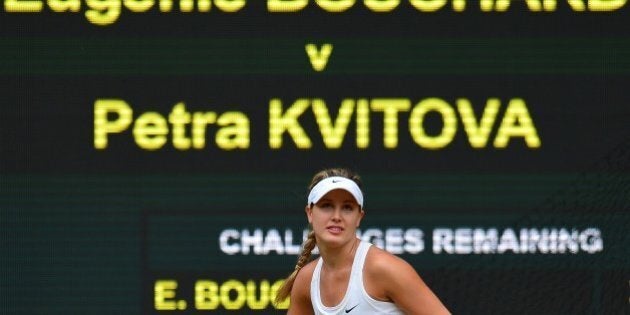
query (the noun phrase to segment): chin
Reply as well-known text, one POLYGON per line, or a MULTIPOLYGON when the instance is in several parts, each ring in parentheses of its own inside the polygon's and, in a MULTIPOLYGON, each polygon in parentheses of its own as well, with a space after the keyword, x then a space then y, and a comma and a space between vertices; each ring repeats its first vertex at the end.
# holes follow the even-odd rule
POLYGON ((345 235, 332 235, 329 233, 324 233, 324 235, 319 237, 318 236, 318 240, 321 240, 321 243, 326 246, 331 248, 340 247, 347 243, 347 242, 351 240, 351 238, 349 238, 345 235))

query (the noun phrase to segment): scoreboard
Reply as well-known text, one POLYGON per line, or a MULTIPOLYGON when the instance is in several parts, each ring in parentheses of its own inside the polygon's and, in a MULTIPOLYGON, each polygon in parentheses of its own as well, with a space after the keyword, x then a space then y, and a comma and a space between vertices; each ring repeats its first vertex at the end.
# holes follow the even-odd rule
POLYGON ((309 227, 303 210, 311 175, 326 167, 349 167, 363 177, 366 215, 356 235, 408 261, 453 314, 624 314, 630 310, 630 83, 630 15, 626 0, 312 0, 4 0, 0 14, 0 249, 0 314, 285 314, 289 303, 272 304, 279 287, 294 265, 309 227))

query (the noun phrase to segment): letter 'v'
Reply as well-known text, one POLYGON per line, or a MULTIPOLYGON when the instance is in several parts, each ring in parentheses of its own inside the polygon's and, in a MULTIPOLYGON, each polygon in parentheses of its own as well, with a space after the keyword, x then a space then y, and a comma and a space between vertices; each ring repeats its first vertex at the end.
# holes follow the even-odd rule
POLYGON ((310 43, 305 46, 306 52, 308 56, 312 66, 314 70, 320 72, 324 70, 327 65, 330 56, 332 52, 333 48, 332 44, 327 43, 322 45, 321 49, 318 49, 316 45, 310 43))

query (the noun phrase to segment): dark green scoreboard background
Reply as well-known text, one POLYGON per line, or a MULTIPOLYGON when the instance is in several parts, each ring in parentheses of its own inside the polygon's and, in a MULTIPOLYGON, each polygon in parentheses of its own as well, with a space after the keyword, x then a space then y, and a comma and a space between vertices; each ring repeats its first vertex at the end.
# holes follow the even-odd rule
MULTIPOLYGON (((293 268, 306 223, 303 211, 310 176, 323 167, 346 166, 362 174, 367 207, 360 236, 407 259, 454 314, 627 314, 630 310, 630 23, 627 4, 605 12, 575 11, 575 1, 561 2, 549 12, 533 12, 524 1, 513 1, 505 12, 482 11, 480 2, 467 2, 463 12, 455 12, 450 1, 435 12, 420 12, 405 0, 392 12, 374 13, 360 1, 343 13, 328 13, 311 1, 305 9, 291 13, 268 13, 264 1, 249 1, 239 12, 223 13, 215 4, 209 12, 181 12, 176 1, 171 12, 158 12, 157 3, 145 13, 132 12, 123 5, 119 17, 109 25, 97 26, 86 19, 87 1, 75 12, 54 12, 46 1, 38 13, 10 13, 5 0, 0 21, 0 314, 282 314, 268 302, 281 279, 293 268), (239 113, 248 123, 237 128, 233 119, 207 126, 203 148, 177 148, 173 140, 176 127, 168 119, 179 103, 190 113, 239 113), (123 130, 109 133, 106 148, 96 148, 97 103, 115 99, 132 110, 131 120, 123 130), (311 147, 298 148, 299 138, 284 130, 280 147, 272 147, 271 100, 280 100, 284 117, 303 100, 310 105, 293 120, 311 141, 311 147), (312 111, 317 99, 327 107, 332 126, 339 126, 344 101, 354 106, 338 148, 325 144, 319 115, 312 111), (165 143, 152 151, 138 144, 133 125, 147 112, 149 133, 161 116, 166 123, 165 143), (500 104, 484 144, 474 147, 466 124, 478 124, 494 99, 500 104), (329 43, 334 48, 323 72, 313 70, 304 45, 329 43), (381 99, 407 100, 408 108, 391 114, 374 108, 381 99), (245 146, 228 150, 214 140, 222 127, 228 144, 245 131, 245 146), (448 141, 432 149, 417 143, 419 129, 427 140, 445 136, 448 141), (532 146, 518 130, 529 128, 540 143, 532 146), (362 127, 368 126, 369 144, 356 144, 362 127), (368 123, 357 114, 358 104, 368 104, 368 123), (458 104, 467 99, 474 113, 463 114, 458 104), (494 144, 503 132, 509 139, 503 146, 494 144), (424 116, 412 111, 428 109, 424 116)), ((112 112, 104 116, 111 125, 122 116, 112 112)), ((193 131, 189 122, 180 138, 192 138, 193 131)))

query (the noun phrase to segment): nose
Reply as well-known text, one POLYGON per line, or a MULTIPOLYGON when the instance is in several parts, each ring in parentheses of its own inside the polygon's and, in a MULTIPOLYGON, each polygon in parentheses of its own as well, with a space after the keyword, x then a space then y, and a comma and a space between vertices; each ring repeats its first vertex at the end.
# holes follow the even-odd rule
POLYGON ((332 220, 338 222, 341 220, 341 208, 335 208, 334 212, 333 210, 332 220))

